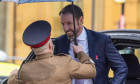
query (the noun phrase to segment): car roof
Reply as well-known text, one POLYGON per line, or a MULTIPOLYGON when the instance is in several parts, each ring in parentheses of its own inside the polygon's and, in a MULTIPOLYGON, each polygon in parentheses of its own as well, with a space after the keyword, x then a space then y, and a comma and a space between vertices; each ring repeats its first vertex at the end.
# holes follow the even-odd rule
POLYGON ((114 30, 110 30, 102 31, 101 32, 110 36, 111 36, 112 41, 113 41, 116 48, 119 49, 126 48, 127 47, 136 48, 140 48, 140 30, 136 29, 118 29, 114 30))

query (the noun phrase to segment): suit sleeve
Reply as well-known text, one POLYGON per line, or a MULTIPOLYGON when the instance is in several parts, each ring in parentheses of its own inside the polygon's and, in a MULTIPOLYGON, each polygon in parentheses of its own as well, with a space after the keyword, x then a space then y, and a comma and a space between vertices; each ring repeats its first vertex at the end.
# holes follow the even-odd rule
POLYGON ((70 74, 72 78, 81 79, 88 79, 92 78, 96 76, 96 70, 95 65, 91 62, 87 61, 90 59, 84 52, 80 52, 80 54, 79 52, 77 56, 80 60, 80 62, 78 62, 74 60, 71 59, 69 64, 69 68, 70 74))
POLYGON ((109 65, 114 72, 114 76, 112 80, 112 83, 110 84, 125 84, 126 76, 127 78, 128 69, 126 64, 124 60, 120 54, 119 54, 117 50, 114 46, 112 42, 110 37, 108 36, 106 40, 106 49, 105 47, 106 51, 106 55, 108 62, 109 65))

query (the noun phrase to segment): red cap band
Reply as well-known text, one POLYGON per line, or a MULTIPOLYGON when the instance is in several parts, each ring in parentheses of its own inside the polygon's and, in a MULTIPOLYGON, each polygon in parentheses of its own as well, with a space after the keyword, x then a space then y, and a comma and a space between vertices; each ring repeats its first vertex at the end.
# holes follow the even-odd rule
POLYGON ((50 38, 50 33, 49 35, 45 40, 38 44, 34 45, 30 45, 32 49, 33 48, 37 48, 42 46, 46 43, 47 43, 50 38))

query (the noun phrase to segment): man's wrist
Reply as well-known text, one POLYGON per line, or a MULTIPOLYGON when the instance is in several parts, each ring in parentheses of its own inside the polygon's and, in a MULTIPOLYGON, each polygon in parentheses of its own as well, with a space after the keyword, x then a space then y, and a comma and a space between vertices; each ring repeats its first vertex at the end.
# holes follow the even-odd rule
POLYGON ((85 61, 90 59, 90 58, 85 52, 81 51, 77 54, 77 58, 79 58, 80 62, 84 63, 83 62, 85 61))
POLYGON ((79 53, 78 51, 77 58, 81 59, 79 58, 81 58, 83 53, 85 52, 81 51, 79 53))

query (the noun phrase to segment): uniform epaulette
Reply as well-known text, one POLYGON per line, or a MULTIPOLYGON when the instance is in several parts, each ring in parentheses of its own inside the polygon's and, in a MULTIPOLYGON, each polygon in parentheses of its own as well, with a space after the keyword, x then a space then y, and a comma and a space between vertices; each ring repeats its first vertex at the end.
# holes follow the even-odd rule
POLYGON ((62 53, 58 53, 60 54, 57 54, 57 56, 67 56, 67 54, 62 53))

